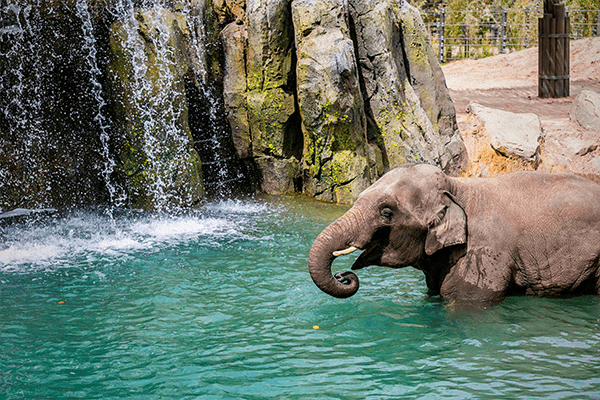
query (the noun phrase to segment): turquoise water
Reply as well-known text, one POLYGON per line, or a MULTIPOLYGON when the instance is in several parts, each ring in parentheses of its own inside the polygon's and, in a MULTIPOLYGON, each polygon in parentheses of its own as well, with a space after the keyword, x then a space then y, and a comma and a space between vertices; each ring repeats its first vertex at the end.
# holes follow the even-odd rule
MULTIPOLYGON (((100 212, 73 213, 33 224, 0 227, 0 399, 311 399, 462 398, 485 399, 514 398, 600 398, 600 300, 593 296, 565 299, 510 298, 497 308, 481 311, 458 311, 427 295, 423 277, 417 270, 373 268, 359 271, 361 290, 351 299, 337 300, 318 291, 308 276, 306 262, 310 246, 319 231, 345 211, 344 207, 316 203, 301 199, 263 199, 248 201, 226 201, 207 205, 200 214, 189 216, 150 215, 125 211, 109 217, 100 212)), ((349 257, 334 264, 334 271, 344 271, 353 259, 349 257)))

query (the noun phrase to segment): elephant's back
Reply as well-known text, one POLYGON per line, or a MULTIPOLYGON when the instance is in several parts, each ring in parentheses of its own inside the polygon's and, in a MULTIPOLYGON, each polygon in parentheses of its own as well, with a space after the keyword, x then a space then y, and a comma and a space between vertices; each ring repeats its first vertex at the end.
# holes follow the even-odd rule
POLYGON ((532 171, 517 171, 490 178, 456 178, 465 195, 464 199, 473 216, 481 214, 490 216, 492 214, 504 219, 510 219, 515 225, 524 225, 555 224, 557 220, 574 219, 579 219, 600 229, 600 185, 584 177, 568 173, 548 173, 532 171))
POLYGON ((560 295, 567 292, 576 292, 585 289, 588 280, 593 278, 600 254, 600 185, 586 178, 572 174, 529 173, 513 174, 512 182, 521 194, 521 198, 514 201, 520 206, 513 208, 512 224, 515 228, 515 238, 517 245, 513 255, 516 260, 520 260, 521 283, 527 282, 528 293, 544 296, 560 295))
POLYGON ((501 189, 499 193, 509 205, 520 206, 524 213, 534 215, 538 213, 549 214, 554 217, 570 215, 574 217, 578 215, 596 216, 600 220, 600 185, 584 177, 569 173, 549 173, 530 171, 517 171, 497 177, 497 186, 501 189))

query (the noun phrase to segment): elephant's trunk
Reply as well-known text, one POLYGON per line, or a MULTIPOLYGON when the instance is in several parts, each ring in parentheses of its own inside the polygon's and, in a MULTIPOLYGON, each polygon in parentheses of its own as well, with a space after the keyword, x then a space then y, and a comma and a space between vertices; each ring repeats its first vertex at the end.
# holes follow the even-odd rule
POLYGON ((348 214, 346 214, 323 230, 314 241, 309 254, 308 262, 310 275, 315 284, 324 292, 332 296, 339 298, 345 298, 350 297, 358 291, 359 285, 358 277, 353 273, 349 271, 333 276, 331 270, 331 266, 337 255, 341 255, 350 252, 352 232, 354 231, 348 221, 348 214))

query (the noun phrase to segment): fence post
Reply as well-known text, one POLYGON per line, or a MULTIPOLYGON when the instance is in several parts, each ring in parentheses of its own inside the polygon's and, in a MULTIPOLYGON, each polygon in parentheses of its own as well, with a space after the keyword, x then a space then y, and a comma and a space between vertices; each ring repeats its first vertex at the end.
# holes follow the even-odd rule
POLYGON ((445 8, 441 8, 440 12, 439 23, 438 33, 439 35, 439 62, 442 63, 444 59, 444 50, 445 20, 445 8))
POLYGON ((565 5, 558 2, 561 0, 544 0, 544 14, 542 18, 539 18, 539 45, 538 50, 539 54, 538 69, 538 96, 541 98, 553 98, 568 97, 570 92, 570 85, 569 81, 570 75, 569 44, 570 20, 565 5))
POLYGON ((596 30, 596 36, 599 36, 600 38, 600 8, 597 12, 596 30))
POLYGON ((502 8, 502 15, 501 32, 500 53, 503 54, 506 52, 506 48, 507 22, 507 10, 506 8, 502 8))

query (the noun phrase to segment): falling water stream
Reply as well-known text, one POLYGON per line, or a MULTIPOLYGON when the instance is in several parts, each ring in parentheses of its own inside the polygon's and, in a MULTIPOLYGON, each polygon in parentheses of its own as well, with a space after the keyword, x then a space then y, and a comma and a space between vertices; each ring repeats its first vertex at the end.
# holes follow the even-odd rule
POLYGON ((205 36, 204 15, 197 15, 198 11, 184 8, 173 14, 162 0, 139 2, 131 0, 113 0, 102 17, 92 16, 91 8, 99 5, 79 0, 74 5, 74 17, 66 24, 60 15, 65 12, 60 6, 36 1, 8 0, 0 8, 0 93, 0 146, 0 211, 8 211, 6 203, 22 207, 72 206, 107 203, 119 207, 127 204, 127 190, 124 175, 133 173, 117 169, 128 161, 118 160, 125 141, 123 125, 141 142, 134 151, 143 154, 134 156, 142 160, 148 194, 153 200, 155 209, 168 209, 173 203, 193 204, 199 201, 195 192, 179 188, 180 171, 185 170, 194 146, 203 158, 204 185, 211 196, 230 196, 234 185, 242 185, 245 177, 234 151, 221 100, 210 83, 206 63, 206 49, 215 45, 205 36), (103 33, 114 21, 120 21, 123 34, 122 50, 131 67, 123 89, 127 94, 128 114, 125 121, 114 120, 107 82, 108 43, 100 44, 96 36, 99 26, 105 25, 103 33), (191 45, 187 50, 195 61, 184 79, 193 81, 186 94, 202 104, 202 109, 190 111, 189 123, 183 89, 182 49, 174 47, 174 31, 170 25, 174 14, 184 17, 185 23, 179 22, 191 45))
POLYGON ((125 194, 123 189, 112 177, 115 170, 116 162, 110 151, 110 139, 111 127, 107 120, 106 111, 107 103, 103 95, 103 89, 100 81, 102 74, 98 66, 96 42, 93 29, 91 18, 86 0, 77 0, 76 6, 77 16, 81 19, 84 44, 82 51, 87 64, 87 70, 89 74, 89 80, 91 83, 91 90, 95 103, 95 113, 93 120, 99 126, 99 136, 101 144, 101 154, 103 162, 103 166, 101 174, 109 194, 109 203, 119 207, 125 205, 125 194))
MULTIPOLYGON (((44 74, 50 67, 48 60, 44 60, 41 56, 42 49, 34 38, 40 35, 40 29, 37 23, 35 13, 32 13, 32 6, 9 2, 0 9, 2 22, 0 26, 0 39, 7 41, 11 45, 2 47, 1 55, 4 59, 3 69, 0 76, 0 129, 8 129, 7 136, 21 136, 25 139, 14 144, 15 149, 11 149, 16 157, 20 159, 24 174, 18 175, 5 168, 0 167, 0 190, 5 190, 10 186, 22 186, 27 188, 38 185, 34 178, 34 172, 45 173, 39 170, 45 168, 38 162, 43 142, 44 131, 42 115, 42 97, 38 91, 43 86, 44 74), (21 57, 27 54, 27 62, 23 62, 21 57)), ((45 206, 42 195, 37 202, 39 206, 45 206)), ((47 189, 42 186, 37 190, 43 192, 47 189)), ((1 151, 8 151, 4 147, 1 151)))

